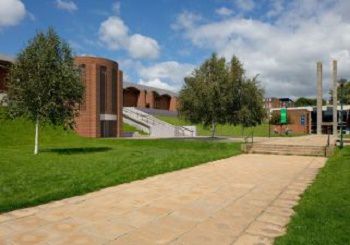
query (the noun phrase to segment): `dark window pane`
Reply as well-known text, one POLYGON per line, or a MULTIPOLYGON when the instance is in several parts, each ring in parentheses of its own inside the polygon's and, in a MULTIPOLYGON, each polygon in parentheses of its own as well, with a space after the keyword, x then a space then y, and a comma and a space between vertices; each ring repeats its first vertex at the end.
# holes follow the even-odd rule
POLYGON ((106 80, 106 67, 102 66, 100 68, 100 114, 102 114, 106 113, 106 91, 107 87, 106 80))
POLYGON ((111 95, 112 99, 112 114, 116 114, 116 107, 117 103, 116 102, 117 88, 116 83, 117 85, 117 78, 116 74, 117 72, 114 68, 112 71, 113 75, 112 73, 112 97, 111 95))
POLYGON ((85 89, 83 100, 82 104, 80 106, 80 110, 86 110, 86 99, 87 97, 86 92, 87 94, 86 87, 86 68, 85 64, 81 64, 80 66, 79 64, 80 75, 81 83, 84 85, 85 89))

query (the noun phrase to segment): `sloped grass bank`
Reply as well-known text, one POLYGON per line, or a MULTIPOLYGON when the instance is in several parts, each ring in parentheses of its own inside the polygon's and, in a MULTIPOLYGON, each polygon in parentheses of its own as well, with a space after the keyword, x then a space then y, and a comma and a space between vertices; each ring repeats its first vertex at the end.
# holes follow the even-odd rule
POLYGON ((287 234, 277 239, 274 244, 280 245, 288 244, 292 245, 299 244, 350 244, 350 147, 345 147, 342 151, 337 151, 335 155, 328 160, 326 165, 320 172, 312 186, 308 188, 298 205, 295 209, 296 213, 288 226, 287 234))
MULTIPOLYGON (((253 128, 245 128, 243 131, 240 125, 235 126, 233 125, 217 125, 216 131, 216 135, 219 136, 240 137, 245 136, 251 136, 253 132, 253 135, 259 137, 268 137, 269 135, 269 127, 268 123, 264 123, 253 128)), ((159 115, 155 117, 174 125, 181 126, 191 125, 191 123, 184 120, 175 116, 167 116, 159 115)), ((210 136, 212 131, 208 128, 204 128, 202 124, 196 124, 198 136, 210 136)), ((289 137, 296 136, 300 136, 304 134, 299 133, 293 133, 290 135, 283 135, 275 134, 272 132, 270 136, 278 136, 276 137, 284 136, 289 137)), ((274 126, 271 124, 270 129, 273 131, 274 126)))
POLYGON ((82 194, 110 186, 145 178, 154 175, 189 167, 214 160, 228 157, 239 153, 240 144, 189 140, 142 140, 112 139, 91 139, 80 137, 73 132, 67 132, 60 128, 44 127, 40 129, 40 154, 33 156, 34 128, 32 123, 22 119, 12 121, 0 119, 1 128, 0 133, 0 213, 16 209, 40 204, 55 200, 82 194))

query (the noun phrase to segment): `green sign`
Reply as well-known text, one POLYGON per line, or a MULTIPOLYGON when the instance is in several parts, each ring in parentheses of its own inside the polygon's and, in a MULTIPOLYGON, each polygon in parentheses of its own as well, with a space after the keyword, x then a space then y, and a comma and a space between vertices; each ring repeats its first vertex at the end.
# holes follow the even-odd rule
POLYGON ((286 124, 287 122, 287 109, 285 108, 281 108, 280 113, 280 123, 282 124, 286 124))

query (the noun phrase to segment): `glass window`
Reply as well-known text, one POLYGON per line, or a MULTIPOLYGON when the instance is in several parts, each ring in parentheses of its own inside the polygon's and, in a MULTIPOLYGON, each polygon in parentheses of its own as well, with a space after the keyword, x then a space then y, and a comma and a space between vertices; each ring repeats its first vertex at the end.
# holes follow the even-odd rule
POLYGON ((80 106, 80 110, 86 110, 86 97, 87 99, 86 92, 87 94, 86 85, 87 85, 86 82, 86 66, 85 64, 81 64, 79 65, 80 75, 81 83, 83 84, 85 89, 84 94, 83 101, 81 105, 80 106))
POLYGON ((105 114, 106 112, 106 88, 107 90, 106 68, 105 66, 101 66, 100 69, 100 114, 105 114))
POLYGON ((116 102, 117 98, 116 99, 117 91, 117 72, 114 68, 112 71, 113 75, 112 73, 112 97, 111 95, 112 99, 112 114, 116 114, 117 112, 116 113, 117 100, 116 102))

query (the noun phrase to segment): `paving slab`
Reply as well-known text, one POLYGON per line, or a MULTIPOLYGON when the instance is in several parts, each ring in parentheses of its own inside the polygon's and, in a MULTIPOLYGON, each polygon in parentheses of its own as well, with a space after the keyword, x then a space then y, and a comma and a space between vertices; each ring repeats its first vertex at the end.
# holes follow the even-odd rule
POLYGON ((107 188, 99 191, 38 206, 0 214, 0 244, 192 244, 272 244, 275 237, 283 234, 293 212, 292 208, 297 204, 300 195, 311 183, 327 159, 318 157, 260 155, 241 155, 166 174, 156 176, 130 183, 107 188))

